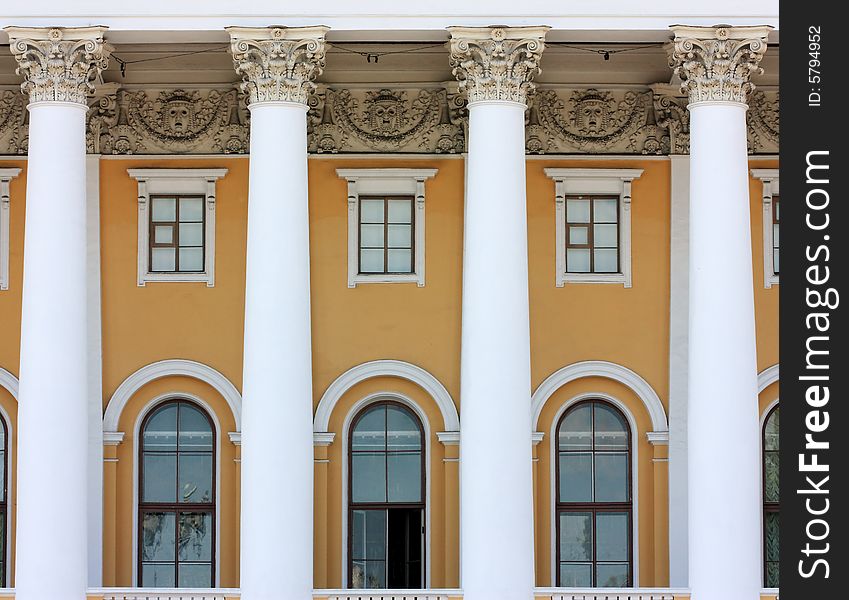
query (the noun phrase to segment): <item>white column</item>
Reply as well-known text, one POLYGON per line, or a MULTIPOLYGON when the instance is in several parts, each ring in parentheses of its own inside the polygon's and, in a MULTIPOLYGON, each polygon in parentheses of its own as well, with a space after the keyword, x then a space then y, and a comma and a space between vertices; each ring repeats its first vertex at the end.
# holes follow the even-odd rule
POLYGON ((246 285, 242 431, 241 594, 242 600, 311 600, 313 585, 313 490, 312 389, 306 115, 308 97, 313 88, 312 82, 324 66, 324 27, 299 28, 228 28, 236 70, 244 77, 243 89, 250 95, 251 126, 246 285))
POLYGON ((688 450, 689 582, 694 600, 757 600, 761 586, 760 463, 755 329, 746 128, 746 97, 753 87, 749 80, 765 52, 769 27, 675 27, 673 58, 690 100, 690 215, 688 450))
POLYGON ((10 27, 6 30, 29 96, 29 137, 19 395, 16 563, 16 599, 21 600, 82 600, 86 595, 88 573, 87 554, 88 361, 87 346, 86 152, 85 137, 86 98, 95 75, 105 66, 107 53, 103 43, 103 27, 55 29, 10 27))
POLYGON ((546 27, 492 28, 451 28, 451 65, 469 99, 469 137, 464 240, 461 373, 461 582, 465 600, 529 600, 533 598, 534 578, 533 497, 530 400, 531 396, 524 115, 543 47, 546 27))

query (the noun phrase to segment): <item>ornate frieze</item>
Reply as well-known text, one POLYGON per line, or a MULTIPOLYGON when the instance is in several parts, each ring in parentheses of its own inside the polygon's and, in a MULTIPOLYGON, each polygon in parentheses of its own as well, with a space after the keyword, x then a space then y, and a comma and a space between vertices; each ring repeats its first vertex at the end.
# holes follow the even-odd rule
POLYGON ((6 27, 10 40, 10 49, 18 64, 16 73, 23 76, 22 91, 28 95, 31 103, 51 101, 86 104, 88 96, 94 91, 94 84, 103 69, 107 67, 110 49, 103 39, 104 27, 56 28, 38 28, 6 27))
POLYGON ((508 101, 527 104, 534 90, 533 78, 540 72, 539 62, 544 48, 544 40, 548 27, 482 27, 478 28, 450 27, 450 63, 452 70, 460 85, 460 91, 466 94, 469 103, 484 101, 508 101))
POLYGON ((310 27, 282 28, 256 28, 232 27, 226 28, 232 38, 230 48, 236 72, 243 78, 242 91, 248 94, 251 103, 283 101, 306 104, 315 87, 314 80, 323 70, 325 62, 325 33, 328 27, 310 27))
MULTIPOLYGON (((157 89, 122 88, 117 84, 103 84, 88 101, 87 136, 88 153, 108 154, 246 154, 249 150, 250 115, 246 95, 236 87, 157 89)), ((537 91, 526 114, 526 150, 528 154, 687 154, 689 150, 689 121, 688 100, 676 85, 656 84, 647 89, 619 90, 550 88, 537 91)), ((431 87, 356 88, 321 86, 308 98, 308 150, 312 153, 465 153, 468 121, 466 101, 455 82, 431 87)), ((751 96, 747 116, 749 149, 752 154, 775 154, 778 150, 779 123, 777 90, 760 90, 751 96)), ((28 114, 25 97, 15 88, 0 89, 0 154, 18 155, 27 153, 28 114)))
POLYGON ((746 103, 754 87, 750 80, 752 74, 760 74, 764 71, 759 65, 767 49, 767 39, 771 26, 732 27, 718 26, 712 27, 672 26, 674 37, 669 63, 682 81, 682 90, 688 95, 690 104, 701 102, 729 102, 746 103))

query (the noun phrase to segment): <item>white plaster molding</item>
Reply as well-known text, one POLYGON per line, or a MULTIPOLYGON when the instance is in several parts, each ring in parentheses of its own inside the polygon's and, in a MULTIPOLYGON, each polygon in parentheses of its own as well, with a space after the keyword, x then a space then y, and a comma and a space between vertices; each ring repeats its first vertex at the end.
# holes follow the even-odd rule
POLYGON ((125 379, 118 387, 111 397, 106 409, 103 420, 103 432, 116 432, 124 408, 136 392, 149 382, 171 376, 181 376, 190 377, 207 383, 222 396, 230 408, 234 419, 236 431, 241 432, 241 395, 234 385, 223 375, 213 368, 198 362, 182 359, 170 359, 152 363, 143 367, 125 379))
POLYGON ((231 39, 230 49, 236 71, 243 79, 241 89, 249 95, 251 104, 263 102, 281 102, 298 103, 306 106, 310 95, 315 89, 314 79, 322 73, 325 60, 325 34, 329 28, 322 26, 305 27, 226 27, 231 39))
POLYGON ((450 34, 450 64, 452 72, 459 82, 460 91, 466 93, 470 104, 477 102, 509 102, 527 105, 529 96, 533 94, 535 86, 532 80, 540 71, 539 64, 544 48, 545 35, 550 28, 546 26, 524 27, 447 27, 450 34))
POLYGON ((651 432, 646 432, 646 436, 649 442, 654 446, 669 446, 669 431, 649 431, 651 432))
POLYGON ((17 402, 18 398, 19 380, 15 376, 8 371, 0 367, 0 386, 6 389, 17 402))
POLYGON ((555 181, 556 265, 556 287, 562 287, 567 283, 607 283, 622 284, 626 288, 632 287, 631 213, 632 189, 632 181, 642 175, 644 169, 545 168, 545 174, 555 181), (585 195, 601 194, 616 195, 619 199, 619 253, 620 273, 570 273, 566 271, 566 195, 585 195))
POLYGON ((116 446, 120 445, 123 441, 125 437, 125 433, 120 431, 103 431, 103 446, 116 446))
POLYGON ((313 443, 314 447, 327 447, 331 445, 334 441, 336 436, 336 432, 313 432, 313 443))
POLYGON ((128 169, 128 175, 138 181, 138 238, 137 285, 143 287, 149 282, 206 282, 208 287, 214 287, 215 275, 215 233, 216 181, 227 174, 228 168, 208 169, 183 168, 175 169, 146 169, 128 169), (150 241, 151 195, 174 195, 187 194, 201 195, 205 197, 204 208, 205 212, 204 271, 199 273, 170 272, 166 273, 158 273, 150 272, 149 258, 150 250, 150 241))
POLYGON ((455 446, 459 445, 460 441, 460 431, 442 431, 436 433, 438 439, 440 443, 444 446, 455 446))
POLYGON ((242 434, 239 430, 235 432, 228 432, 228 437, 231 442, 234 446, 241 446, 242 434))
POLYGON ((22 91, 29 96, 30 103, 45 102, 67 102, 87 105, 87 97, 94 89, 94 83, 100 79, 101 72, 107 67, 111 47, 104 43, 103 35, 107 27, 67 27, 59 28, 37 27, 6 27, 10 44, 10 49, 18 64, 17 73, 23 75, 25 79, 21 86, 22 91))
POLYGON ((682 91, 688 94, 690 105, 702 102, 729 102, 745 104, 755 87, 750 80, 752 74, 759 75, 764 71, 759 65, 767 49, 767 39, 772 26, 744 26, 740 27, 718 26, 689 26, 676 25, 671 27, 674 37, 670 59, 675 73, 682 80, 682 91))
POLYGON ((765 369, 758 374, 758 392, 759 394, 765 390, 771 384, 779 381, 779 364, 775 364, 765 369))
POLYGON ((362 283, 402 283, 415 282, 419 288, 425 286, 425 181, 436 176, 438 169, 382 168, 370 168, 366 169, 336 169, 337 175, 348 182, 348 287, 353 288, 362 283), (414 196, 414 272, 409 274, 360 274, 358 266, 359 244, 359 195, 376 195, 381 196, 394 194, 414 196))
POLYGON ((559 388, 568 383, 575 380, 588 377, 601 377, 620 382, 631 389, 642 401, 651 419, 652 427, 655 432, 663 432, 668 431, 668 425, 665 410, 659 397, 647 381, 633 371, 625 367, 614 363, 603 361, 583 361, 566 366, 553 373, 540 384, 532 396, 532 426, 535 431, 538 427, 540 415, 547 401, 559 388))
POLYGON ((531 435, 532 446, 536 446, 540 444, 544 438, 545 433, 541 431, 534 431, 531 435))
POLYGON ((7 290, 9 286, 10 230, 10 204, 11 200, 10 191, 10 181, 19 175, 22 169, 18 168, 0 168, 0 290, 7 290))
POLYGON ((341 375, 327 388, 320 401, 316 410, 314 420, 314 432, 321 433, 328 431, 330 418, 337 403, 346 392, 359 382, 378 377, 386 376, 402 378, 417 384, 435 401, 442 415, 444 431, 449 432, 460 431, 459 416, 454 402, 446 388, 432 374, 413 364, 396 360, 377 360, 355 366, 341 375))
POLYGON ((762 181, 762 193, 763 257, 764 287, 768 289, 779 283, 779 275, 775 273, 775 268, 773 254, 773 224, 774 208, 773 196, 780 194, 779 177, 779 169, 751 169, 751 175, 762 181))

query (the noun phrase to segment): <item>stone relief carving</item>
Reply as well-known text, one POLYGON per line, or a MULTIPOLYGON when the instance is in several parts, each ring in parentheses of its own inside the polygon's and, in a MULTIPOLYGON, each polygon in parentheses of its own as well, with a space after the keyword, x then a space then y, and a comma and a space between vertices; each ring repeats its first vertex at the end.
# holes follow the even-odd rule
MULTIPOLYGON (((115 154, 246 154, 249 150, 249 125, 248 96, 235 86, 215 89, 130 89, 105 83, 88 102, 87 145, 88 153, 115 154)), ((656 84, 645 90, 547 89, 537 91, 526 114, 526 151, 530 154, 687 154, 689 150, 689 124, 688 100, 676 85, 656 84)), ((468 117, 465 97, 455 82, 424 88, 405 87, 366 89, 320 86, 308 99, 308 150, 312 153, 465 153, 468 117)), ((779 149, 779 92, 761 89, 750 96, 747 117, 749 148, 751 154, 775 154, 779 149)), ((0 155, 19 155, 27 153, 28 114, 25 96, 12 87, 0 89, 0 155)))

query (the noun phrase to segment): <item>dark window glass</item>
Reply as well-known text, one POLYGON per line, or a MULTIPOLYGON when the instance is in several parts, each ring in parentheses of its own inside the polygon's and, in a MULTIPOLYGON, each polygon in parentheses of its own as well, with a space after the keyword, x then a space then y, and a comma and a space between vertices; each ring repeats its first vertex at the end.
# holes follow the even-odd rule
POLYGON ((619 410, 607 402, 594 400, 580 403, 570 408, 561 418, 557 432, 557 535, 558 587, 628 587, 632 585, 632 518, 630 430, 624 416, 619 410))
POLYGON ((204 411, 190 401, 178 400, 161 405, 145 418, 141 429, 140 460, 139 541, 139 570, 141 587, 214 587, 215 437, 211 421, 204 411))
POLYGON ((413 197, 359 197, 359 274, 409 274, 414 272, 414 222, 413 197))
POLYGON ((763 487, 764 509, 764 587, 779 587, 779 581, 778 577, 779 565, 779 407, 775 406, 766 419, 763 431, 763 487))
POLYGON ((8 456, 7 441, 7 433, 6 424, 4 420, 0 417, 0 588, 6 587, 6 572, 7 568, 6 561, 6 526, 8 515, 7 482, 7 469, 6 461, 8 456))
POLYGON ((150 248, 149 271, 153 273, 170 272, 204 272, 205 220, 204 198, 200 196, 151 196, 150 207, 149 242, 150 248))
POLYGON ((395 402, 382 402, 368 406, 354 419, 350 434, 349 577, 350 587, 359 589, 404 588, 419 588, 423 587, 424 501, 424 473, 423 430, 419 419, 407 408, 395 402))
POLYGON ((619 198, 608 196, 566 196, 566 270, 570 273, 619 273, 619 198))
POLYGON ((773 262, 773 270, 775 275, 779 275, 779 229, 780 207, 780 199, 779 195, 773 195, 773 202, 772 242, 773 262))

